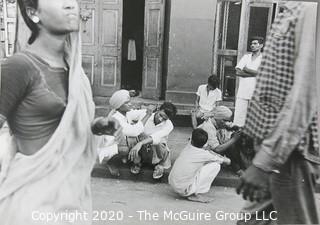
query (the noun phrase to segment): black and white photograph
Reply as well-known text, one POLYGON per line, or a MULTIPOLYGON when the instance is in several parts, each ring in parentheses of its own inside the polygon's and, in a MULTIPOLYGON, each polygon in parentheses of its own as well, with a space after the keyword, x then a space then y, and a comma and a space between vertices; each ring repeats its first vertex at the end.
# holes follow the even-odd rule
POLYGON ((0 0, 0 225, 208 225, 247 225, 320 224, 320 5, 318 0, 52 0, 0 0))

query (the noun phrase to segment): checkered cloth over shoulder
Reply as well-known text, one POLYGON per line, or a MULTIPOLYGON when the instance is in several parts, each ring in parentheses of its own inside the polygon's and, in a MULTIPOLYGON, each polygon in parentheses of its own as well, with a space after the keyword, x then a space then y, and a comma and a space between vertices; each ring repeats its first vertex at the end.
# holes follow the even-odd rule
MULTIPOLYGON (((293 85, 294 79, 295 40, 295 30, 299 16, 302 11, 302 7, 301 3, 295 3, 293 7, 287 9, 276 18, 268 35, 265 46, 263 59, 260 68, 254 93, 248 109, 246 121, 243 132, 259 142, 263 140, 271 131, 276 122, 278 116, 293 85)), ((314 147, 318 148, 317 116, 316 118, 316 114, 309 128, 309 131, 312 135, 314 147)), ((299 146, 303 147, 306 137, 304 137, 299 146)))

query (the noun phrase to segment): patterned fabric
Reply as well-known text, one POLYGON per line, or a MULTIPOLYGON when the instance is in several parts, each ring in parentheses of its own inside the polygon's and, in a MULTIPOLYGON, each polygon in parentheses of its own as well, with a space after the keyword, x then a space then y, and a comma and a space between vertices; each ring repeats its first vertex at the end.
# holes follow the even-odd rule
MULTIPOLYGON (((293 85, 294 79, 294 63, 296 50, 295 41, 295 31, 298 20, 303 8, 302 3, 291 3, 276 19, 273 24, 269 35, 267 39, 264 51, 264 56, 257 79, 256 88, 249 106, 247 116, 246 123, 244 129, 244 133, 255 139, 256 141, 261 142, 272 131, 278 117, 278 116, 293 85)), ((311 133, 313 145, 315 149, 319 148, 317 126, 317 115, 315 115, 310 125, 309 130, 301 141, 298 149, 303 149, 306 143, 307 137, 311 133)))

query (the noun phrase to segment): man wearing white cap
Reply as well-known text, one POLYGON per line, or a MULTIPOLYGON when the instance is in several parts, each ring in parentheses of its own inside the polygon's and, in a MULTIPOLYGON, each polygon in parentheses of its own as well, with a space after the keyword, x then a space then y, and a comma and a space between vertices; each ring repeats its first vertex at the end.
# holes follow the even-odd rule
POLYGON ((151 162, 154 167, 153 178, 156 179, 160 179, 163 175, 164 169, 167 169, 171 167, 170 151, 167 144, 168 139, 168 135, 170 134, 174 127, 171 121, 172 118, 176 115, 177 111, 176 107, 172 103, 168 102, 164 102, 156 112, 152 114, 150 118, 146 122, 144 130, 143 137, 141 135, 140 141, 130 150, 129 154, 129 158, 135 165, 131 168, 131 172, 135 174, 139 174, 142 163, 144 163, 150 158, 152 158, 152 162, 151 162))
MULTIPOLYGON (((108 114, 110 116, 118 121, 120 126, 122 127, 122 131, 123 137, 118 146, 118 152, 123 158, 122 162, 126 162, 127 157, 129 150, 134 144, 138 142, 138 136, 143 133, 144 129, 144 125, 149 117, 151 116, 152 112, 150 109, 133 110, 130 103, 130 92, 122 89, 115 92, 111 97, 109 101, 112 111, 108 114)), ((120 174, 118 169, 113 165, 112 161, 108 161, 107 166, 111 174, 115 176, 119 176, 120 174)))
POLYGON ((239 175, 243 172, 239 166, 240 159, 239 150, 230 148, 240 139, 241 135, 240 130, 233 133, 231 139, 229 136, 231 135, 224 135, 227 127, 228 127, 227 123, 231 121, 232 111, 228 107, 224 106, 217 106, 212 112, 213 117, 209 118, 205 122, 198 126, 198 128, 202 128, 204 130, 208 133, 208 139, 207 144, 205 148, 214 152, 225 155, 231 159, 232 167, 234 171, 239 175))
POLYGON ((219 153, 224 153, 227 149, 233 145, 240 136, 239 136, 238 132, 233 135, 234 138, 233 138, 229 141, 224 140, 227 138, 222 138, 219 133, 218 131, 226 128, 227 127, 227 123, 231 121, 232 113, 232 112, 228 107, 224 106, 218 106, 212 111, 214 116, 210 118, 205 121, 205 122, 198 126, 198 128, 202 128, 204 130, 208 133, 208 136, 207 149, 212 150, 219 153))

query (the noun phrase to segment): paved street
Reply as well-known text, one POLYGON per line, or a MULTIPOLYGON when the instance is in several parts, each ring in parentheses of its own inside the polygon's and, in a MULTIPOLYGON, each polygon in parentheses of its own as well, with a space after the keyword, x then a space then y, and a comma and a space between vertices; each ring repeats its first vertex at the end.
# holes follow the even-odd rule
MULTIPOLYGON (((222 187, 212 187, 210 193, 216 199, 212 202, 207 204, 191 202, 180 198, 172 192, 169 185, 164 183, 156 184, 152 184, 144 182, 137 182, 124 180, 92 178, 93 206, 95 219, 93 225, 104 225, 108 224, 123 225, 131 224, 132 225, 142 225, 146 224, 151 225, 173 225, 177 224, 196 225, 208 224, 213 225, 230 225, 235 224, 237 213, 242 206, 243 200, 236 194, 234 189, 222 187)), ((318 205, 320 205, 320 194, 316 194, 318 205)))
POLYGON ((94 225, 115 224, 193 224, 203 224, 226 225, 234 224, 234 221, 222 219, 222 213, 238 212, 243 203, 240 197, 236 195, 234 189, 221 187, 212 187, 210 194, 214 196, 215 200, 208 204, 191 202, 180 198, 172 192, 168 184, 154 184, 122 180, 110 179, 92 178, 93 204, 97 220, 93 223, 94 225), (114 215, 112 211, 118 213, 119 221, 112 221, 114 215), (107 215, 111 221, 103 221, 107 215), (147 213, 139 212, 146 210, 147 213))

